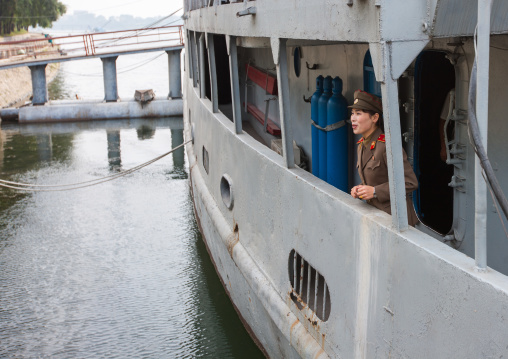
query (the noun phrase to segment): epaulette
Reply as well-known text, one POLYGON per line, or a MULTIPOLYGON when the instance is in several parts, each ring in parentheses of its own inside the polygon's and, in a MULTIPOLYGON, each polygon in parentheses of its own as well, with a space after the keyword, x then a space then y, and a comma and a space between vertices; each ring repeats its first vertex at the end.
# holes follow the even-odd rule
POLYGON ((363 136, 357 143, 358 144, 362 143, 364 140, 363 136))
POLYGON ((372 141, 370 149, 373 150, 375 148, 376 144, 377 141, 385 143, 385 135, 383 134, 381 134, 376 141, 372 141))

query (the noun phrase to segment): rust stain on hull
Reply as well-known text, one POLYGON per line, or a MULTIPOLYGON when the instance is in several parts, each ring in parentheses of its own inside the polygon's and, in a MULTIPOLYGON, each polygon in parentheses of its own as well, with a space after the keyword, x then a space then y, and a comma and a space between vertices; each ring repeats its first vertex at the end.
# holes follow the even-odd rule
POLYGON ((233 233, 230 234, 227 239, 227 249, 231 257, 232 259, 233 257, 233 252, 234 248, 239 241, 239 235, 238 224, 235 223, 233 233))
POLYGON ((295 326, 299 323, 299 320, 295 320, 295 321, 291 326, 290 332, 291 331, 292 332, 293 331, 295 326))
POLYGON ((290 328, 290 343, 292 343, 292 334, 295 327, 299 322, 298 318, 296 321, 295 319, 295 323, 294 321, 290 328))
POLYGON ((238 237, 234 234, 236 233, 232 233, 228 238, 227 243, 227 249, 231 257, 233 257, 233 252, 234 248, 239 241, 238 237))
POLYGON ((314 358, 318 358, 319 357, 324 353, 326 352, 322 349, 319 351, 318 352, 314 357, 314 358))

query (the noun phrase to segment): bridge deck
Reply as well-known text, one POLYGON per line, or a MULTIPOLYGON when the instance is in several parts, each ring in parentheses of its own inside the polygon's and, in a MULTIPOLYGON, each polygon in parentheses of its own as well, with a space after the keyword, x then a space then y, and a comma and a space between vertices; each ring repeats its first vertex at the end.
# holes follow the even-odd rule
POLYGON ((31 38, 17 41, 0 42, 0 58, 15 54, 15 59, 0 61, 0 69, 6 69, 24 66, 34 66, 52 63, 95 58, 108 58, 138 53, 162 51, 180 51, 183 47, 182 25, 177 25, 107 32, 93 33, 53 37, 48 34, 38 39, 31 38))

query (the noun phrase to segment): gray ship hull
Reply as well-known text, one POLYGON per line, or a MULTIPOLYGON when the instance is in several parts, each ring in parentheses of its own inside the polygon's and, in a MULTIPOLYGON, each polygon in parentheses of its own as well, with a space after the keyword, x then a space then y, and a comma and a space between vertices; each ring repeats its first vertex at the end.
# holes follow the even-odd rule
MULTIPOLYGON (((185 0, 186 42, 184 86, 184 123, 186 140, 193 139, 187 146, 196 215, 219 277, 246 326, 268 358, 476 358, 508 356, 508 244, 496 205, 490 199, 469 137, 468 92, 475 57, 480 63, 478 111, 481 126, 491 125, 486 144, 503 190, 508 192, 508 170, 505 159, 507 98, 508 24, 506 17, 508 2, 493 0, 491 18, 485 0, 475 4, 451 0, 415 1, 359 1, 328 2, 299 0, 230 2, 185 0), (351 104, 354 91, 372 85, 370 91, 383 97, 392 216, 354 198, 308 171, 309 165, 296 163, 298 148, 292 146, 293 140, 314 161, 310 99, 317 75, 341 77, 343 84, 342 94, 351 104), (403 146, 421 185, 412 202, 422 223, 408 229, 402 161, 403 146), (485 51, 476 51, 473 36, 478 21, 478 47, 491 46, 490 64, 485 51), (445 102, 452 111, 442 117, 445 102), (442 129, 451 140, 439 139, 442 129), (446 148, 446 160, 439 155, 446 148), (484 28, 491 19, 491 30, 484 28)), ((349 188, 361 182, 356 169, 356 139, 350 132, 348 140, 348 169, 342 172, 349 177, 349 188)))
POLYGON ((221 114, 212 114, 211 109, 188 83, 185 113, 192 112, 192 120, 185 116, 185 137, 190 140, 193 125, 195 130, 194 144, 187 145, 196 213, 211 256, 223 283, 238 311, 269 357, 485 357, 505 354, 508 348, 491 345, 505 342, 508 325, 505 316, 508 300, 508 279, 496 271, 479 272, 475 270, 474 260, 415 229, 410 229, 402 234, 391 230, 391 217, 354 200, 346 194, 317 180, 301 169, 288 169, 283 166, 281 157, 246 134, 234 135, 233 123, 221 114), (292 290, 288 274, 288 258, 294 248, 325 277, 331 295, 331 314, 326 323, 298 307, 289 297, 292 290), (225 172, 233 179, 234 206, 232 211, 228 210, 221 199, 220 180, 225 172), (200 159, 203 145, 210 152, 208 175, 200 159), (489 335, 475 335, 480 327, 489 335))

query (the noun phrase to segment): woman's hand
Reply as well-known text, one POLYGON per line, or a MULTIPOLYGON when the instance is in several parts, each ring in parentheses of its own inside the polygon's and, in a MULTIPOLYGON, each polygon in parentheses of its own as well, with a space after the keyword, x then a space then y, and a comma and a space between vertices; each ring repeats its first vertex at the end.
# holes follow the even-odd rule
POLYGON ((361 187, 359 186, 354 186, 351 190, 351 196, 354 198, 358 198, 358 193, 357 195, 358 187, 361 187))
POLYGON ((375 191, 374 187, 365 185, 360 185, 353 187, 351 191, 351 196, 352 194, 353 198, 358 198, 364 200, 369 200, 374 198, 374 191, 375 191))

